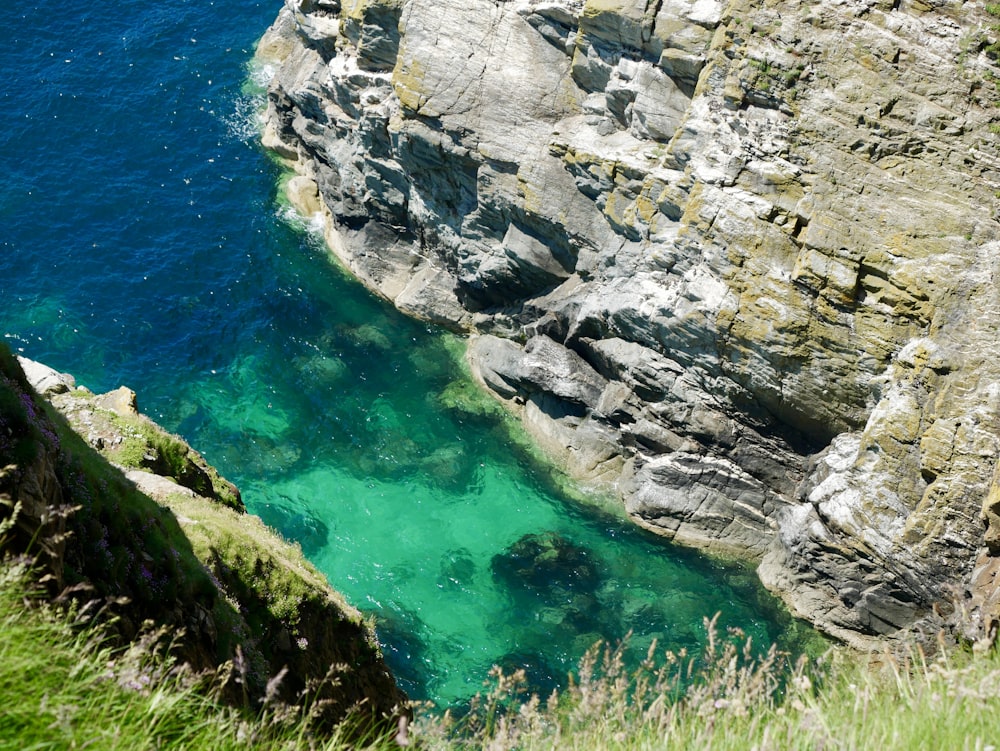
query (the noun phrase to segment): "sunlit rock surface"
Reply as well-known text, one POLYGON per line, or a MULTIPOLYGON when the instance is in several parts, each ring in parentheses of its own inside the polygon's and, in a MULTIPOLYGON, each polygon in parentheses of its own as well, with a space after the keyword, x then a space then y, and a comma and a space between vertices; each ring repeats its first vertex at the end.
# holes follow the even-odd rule
POLYGON ((289 0, 257 53, 273 69, 264 141, 299 171, 292 197, 304 211, 324 214, 330 247, 361 280, 409 314, 473 333, 470 358, 483 382, 518 408, 537 437, 576 474, 615 488, 635 521, 684 543, 758 560, 763 581, 817 626, 856 643, 923 622, 956 596, 987 627, 993 617, 1000 532, 1000 493, 993 475, 1000 435, 1000 365, 995 357, 1000 310, 997 207, 1000 184, 994 19, 982 3, 941 0, 842 0, 836 3, 657 0, 289 0))

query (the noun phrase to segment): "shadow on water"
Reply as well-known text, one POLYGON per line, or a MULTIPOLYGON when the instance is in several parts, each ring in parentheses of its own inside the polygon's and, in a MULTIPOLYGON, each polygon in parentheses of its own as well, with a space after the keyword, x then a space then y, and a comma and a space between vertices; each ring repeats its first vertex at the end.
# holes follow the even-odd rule
POLYGON ((430 663, 427 644, 420 636, 425 626, 414 612, 402 606, 377 610, 377 636, 386 662, 396 679, 398 685, 412 698, 427 697, 430 690, 426 666, 430 663))
POLYGON ((287 498, 285 503, 271 502, 258 505, 255 509, 256 514, 270 527, 280 533, 285 539, 298 543, 306 557, 312 557, 328 544, 330 532, 329 527, 311 511, 299 509, 293 500, 287 498))

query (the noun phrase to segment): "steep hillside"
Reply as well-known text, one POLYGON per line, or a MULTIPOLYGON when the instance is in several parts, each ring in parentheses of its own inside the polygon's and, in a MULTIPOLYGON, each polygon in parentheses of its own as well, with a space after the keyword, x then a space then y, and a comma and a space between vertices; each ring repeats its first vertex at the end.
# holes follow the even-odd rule
POLYGON ((172 631, 176 660, 216 674, 224 684, 223 695, 236 704, 256 709, 265 693, 296 706, 306 693, 327 728, 357 712, 363 725, 389 718, 406 703, 383 661, 372 630, 295 548, 245 513, 237 491, 177 436, 170 435, 136 411, 135 394, 125 388, 98 396, 40 364, 24 360, 24 370, 5 347, 0 347, 0 554, 33 559, 51 595, 61 601, 73 598, 114 616, 114 628, 125 643, 142 636, 149 622, 172 631), (32 384, 46 394, 51 404, 37 395, 32 384))
POLYGON ((1000 436, 1000 367, 997 363, 1000 163, 997 6, 954 0, 732 0, 289 0, 257 52, 274 69, 264 141, 298 169, 288 193, 303 210, 324 215, 330 247, 356 275, 407 313, 474 334, 469 357, 483 382, 519 410, 537 437, 577 475, 616 488, 636 522, 686 544, 759 560, 762 580, 819 627, 855 643, 939 618, 957 597, 987 633, 996 617, 1000 493, 994 473, 1000 436))

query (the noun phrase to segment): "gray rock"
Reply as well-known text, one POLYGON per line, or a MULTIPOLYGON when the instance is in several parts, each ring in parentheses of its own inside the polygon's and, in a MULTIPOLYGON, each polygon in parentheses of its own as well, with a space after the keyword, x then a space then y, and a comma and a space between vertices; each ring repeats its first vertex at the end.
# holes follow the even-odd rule
POLYGON ((355 0, 338 4, 288 0, 261 53, 281 60, 270 88, 265 140, 319 188, 331 248, 361 280, 410 314, 475 334, 469 356, 481 381, 517 409, 538 440, 567 469, 615 488, 636 520, 681 542, 761 561, 761 578, 803 616, 842 638, 860 641, 920 622, 956 588, 973 591, 980 624, 1000 620, 993 555, 1000 553, 1000 481, 993 476, 1000 440, 1000 365, 992 357, 998 330, 1000 149, 990 128, 993 111, 976 98, 992 90, 994 60, 962 44, 990 22, 977 6, 926 13, 926 6, 851 0, 802 8, 795 3, 611 0, 355 0))
POLYGON ((550 394, 572 405, 594 409, 603 395, 608 382, 577 354, 544 335, 538 335, 532 338, 522 347, 506 339, 485 335, 476 338, 471 344, 469 357, 474 369, 489 386, 509 399, 517 395, 523 399, 534 393, 541 392, 550 394))
POLYGON ((784 502, 774 493, 732 463, 702 455, 673 451, 651 459, 633 459, 625 479, 625 506, 630 515, 647 528, 718 553, 742 556, 760 556, 768 547, 774 534, 769 519, 784 502))
POLYGON ((49 396, 67 392, 76 388, 75 378, 69 374, 59 372, 39 362, 18 356, 17 359, 32 387, 42 396, 49 396))

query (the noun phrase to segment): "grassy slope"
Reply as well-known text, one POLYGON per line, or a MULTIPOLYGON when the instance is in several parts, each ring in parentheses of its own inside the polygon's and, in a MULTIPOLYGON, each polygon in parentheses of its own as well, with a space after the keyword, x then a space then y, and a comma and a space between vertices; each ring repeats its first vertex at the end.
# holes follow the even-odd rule
MULTIPOLYGON (((424 717, 411 728, 410 735, 424 749, 640 749, 900 749, 988 749, 1000 732, 1000 658, 953 652, 933 660, 884 657, 872 662, 842 655, 821 670, 796 669, 790 676, 769 660, 746 664, 735 641, 725 641, 682 692, 677 682, 688 670, 686 659, 661 660, 635 675, 623 674, 613 654, 592 653, 571 689, 550 704, 509 699, 517 678, 493 676, 497 691, 485 697, 473 713, 452 726, 438 717, 424 717)), ((330 749, 395 747, 389 734, 368 742, 349 741, 337 732, 317 735, 298 717, 284 717, 279 707, 265 707, 255 719, 216 702, 156 648, 155 631, 126 650, 109 648, 96 630, 75 627, 71 616, 39 601, 29 608, 31 582, 17 566, 0 566, 0 688, 5 704, 0 716, 0 749, 140 749, 330 749)))
POLYGON ((313 738, 307 723, 298 718, 284 719, 279 707, 266 708, 252 720, 243 712, 216 701, 200 679, 177 667, 163 652, 165 635, 151 630, 128 649, 112 649, 102 637, 101 629, 80 629, 65 611, 59 612, 38 598, 24 569, 9 563, 0 568, 0 694, 5 702, 0 717, 0 749, 61 749, 78 748, 135 750, 161 748, 221 751, 251 748, 311 748, 338 749, 355 747, 333 733, 320 743, 313 738))
POLYGON ((161 466, 176 466, 181 481, 213 493, 215 499, 204 498, 185 485, 162 481, 169 491, 156 501, 141 492, 74 430, 64 416, 31 391, 15 359, 0 346, 0 521, 5 527, 0 554, 31 557, 39 567, 50 597, 73 587, 78 599, 102 602, 115 614, 115 636, 124 643, 138 639, 147 620, 172 630, 176 656, 200 670, 219 671, 228 701, 254 707, 270 692, 291 704, 308 695, 319 718, 328 725, 355 712, 370 719, 389 715, 403 698, 382 662, 372 630, 303 557, 300 551, 242 512, 235 488, 209 471, 188 472, 187 445, 133 416, 123 421, 98 405, 90 392, 71 393, 76 410, 84 409, 91 426, 114 422, 128 433, 128 440, 108 447, 127 445, 141 435, 152 439, 138 454, 156 457, 161 466), (280 682, 269 681, 287 667, 280 682))

